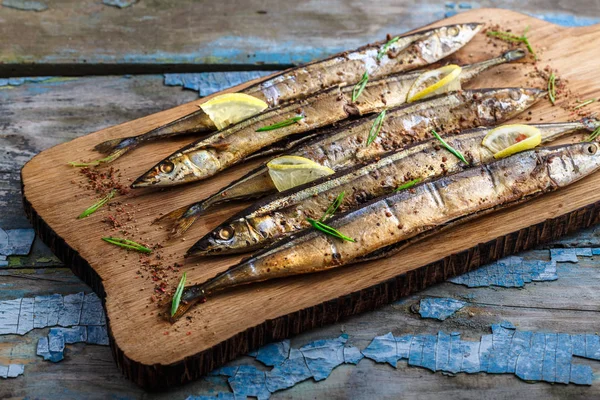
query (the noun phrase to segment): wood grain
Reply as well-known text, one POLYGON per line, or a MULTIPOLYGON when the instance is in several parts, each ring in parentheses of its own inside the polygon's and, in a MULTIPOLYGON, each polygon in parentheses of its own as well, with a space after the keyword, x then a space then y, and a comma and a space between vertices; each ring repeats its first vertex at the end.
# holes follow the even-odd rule
MULTIPOLYGON (((90 149, 100 141, 119 136, 136 134, 195 109, 195 102, 185 105, 95 133, 52 148, 33 158, 22 170, 25 207, 39 235, 67 264, 99 294, 105 295, 113 351, 119 366, 126 375, 145 388, 160 389, 195 379, 213 368, 268 341, 279 339, 374 308, 492 260, 536 245, 598 222, 600 174, 595 175, 570 187, 511 210, 496 213, 411 246, 396 256, 383 261, 361 264, 322 274, 264 284, 259 288, 244 288, 218 297, 194 310, 192 322, 180 321, 173 327, 155 315, 145 312, 148 297, 141 292, 152 289, 152 284, 135 278, 137 268, 120 250, 99 243, 102 212, 79 222, 74 219, 91 201, 69 182, 76 174, 64 164, 72 159, 75 152, 82 158, 98 157, 90 149), (144 332, 144 341, 136 332, 144 332)), ((559 76, 569 79, 569 87, 582 98, 590 98, 599 89, 594 74, 600 61, 591 56, 600 27, 570 29, 562 28, 519 14, 502 10, 478 10, 458 15, 435 24, 475 21, 492 22, 515 27, 531 25, 530 40, 544 50, 542 57, 559 70, 559 76)), ((127 200, 138 209, 139 236, 163 241, 164 234, 148 224, 160 213, 203 197, 250 168, 245 165, 197 185, 161 192, 142 191, 131 194, 127 200)), ((133 178, 184 143, 180 141, 147 146, 125 157, 116 164, 126 178, 133 178)), ((474 83, 476 87, 525 85, 524 72, 531 66, 515 69, 505 66, 485 74, 474 83)), ((207 216, 187 235, 186 241, 172 243, 166 249, 175 258, 180 257, 191 243, 231 212, 234 207, 229 206, 207 216)), ((190 282, 202 281, 225 269, 235 258, 188 261, 185 268, 190 282)), ((487 44, 486 37, 480 36, 456 56, 463 63, 489 58, 500 50, 487 44)), ((542 101, 533 110, 534 121, 566 120, 567 112, 542 101)))

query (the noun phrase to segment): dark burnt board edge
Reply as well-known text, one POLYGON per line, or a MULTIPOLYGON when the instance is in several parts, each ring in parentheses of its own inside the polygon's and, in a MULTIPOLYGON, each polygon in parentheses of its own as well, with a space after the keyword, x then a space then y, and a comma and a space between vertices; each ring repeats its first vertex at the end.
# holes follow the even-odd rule
MULTIPOLYGON (((118 347, 112 335, 108 316, 107 323, 111 349, 117 365, 123 374, 145 390, 160 391, 195 380, 234 359, 270 342, 281 340, 324 325, 335 323, 354 315, 373 310, 435 284, 443 282, 452 277, 466 273, 488 263, 560 238, 600 222, 600 201, 568 213, 474 246, 469 249, 418 268, 362 290, 265 322, 241 332, 213 347, 170 365, 146 365, 131 359, 118 347)), ((26 197, 21 178, 24 209, 37 235, 63 263, 67 266, 102 299, 104 308, 105 293, 102 280, 86 260, 67 244, 38 214, 26 197)))

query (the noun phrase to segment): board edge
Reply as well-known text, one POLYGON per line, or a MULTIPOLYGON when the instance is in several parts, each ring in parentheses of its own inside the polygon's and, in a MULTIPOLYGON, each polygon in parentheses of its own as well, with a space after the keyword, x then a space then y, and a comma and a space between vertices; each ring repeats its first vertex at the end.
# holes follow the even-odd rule
MULTIPOLYGON (((446 257, 366 288, 274 319, 268 320, 235 335, 214 346, 169 365, 154 364, 150 365, 138 362, 130 358, 119 347, 112 334, 107 316, 107 326, 111 351, 118 367, 125 376, 147 391, 161 391, 193 381, 232 360, 270 342, 281 340, 312 329, 338 322, 349 317, 379 308, 432 285, 446 281, 450 278, 473 270, 492 261, 535 247, 600 222, 600 201, 521 229, 446 257)), ((25 184, 21 175, 22 200, 25 212, 38 237, 50 248, 52 252, 99 296, 106 312, 105 299, 106 295, 102 280, 89 263, 49 226, 37 212, 26 196, 25 184)))

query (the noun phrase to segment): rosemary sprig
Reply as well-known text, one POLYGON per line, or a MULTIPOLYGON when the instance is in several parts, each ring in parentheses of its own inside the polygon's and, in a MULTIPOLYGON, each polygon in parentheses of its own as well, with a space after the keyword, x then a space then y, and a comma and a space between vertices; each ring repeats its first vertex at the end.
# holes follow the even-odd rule
POLYGON ((108 237, 102 237, 102 240, 111 244, 131 250, 133 250, 144 253, 151 253, 152 250, 136 242, 126 239, 122 238, 108 237))
POLYGON ((325 212, 323 216, 319 219, 319 223, 324 221, 333 215, 337 210, 341 204, 345 195, 345 192, 343 192, 338 195, 334 201, 328 208, 325 212))
POLYGON ((368 146, 374 142, 378 135, 380 131, 386 116, 387 109, 384 109, 377 117, 374 121, 372 126, 369 132, 367 143, 367 147, 368 146))
POLYGON ((86 163, 80 162, 68 162, 68 164, 74 167, 80 167, 97 166, 102 163, 107 163, 112 161, 117 155, 118 154, 113 154, 101 159, 100 159, 86 163))
POLYGON ((408 189, 414 186, 422 181, 421 177, 410 181, 406 182, 395 189, 395 192, 397 192, 408 189))
POLYGON ((363 91, 369 79, 368 72, 365 71, 361 79, 354 87, 352 93, 352 102, 356 101, 363 91))
POLYGON ((548 95, 551 102, 554 106, 556 99, 556 88, 555 83, 556 79, 556 75, 552 72, 548 80, 548 95))
POLYGON ((526 35, 530 28, 528 25, 521 36, 518 36, 509 32, 497 31, 487 31, 487 35, 490 36, 496 37, 502 40, 512 42, 519 42, 524 43, 529 52, 533 55, 535 60, 539 59, 538 58, 526 35))
POLYGON ((386 54, 390 46, 397 42, 400 38, 399 36, 396 36, 384 44, 382 48, 380 50, 377 55, 377 60, 380 61, 382 57, 386 54))
POLYGON ((597 101, 597 99, 593 98, 582 102, 578 105, 573 108, 573 110, 575 110, 581 108, 597 101))
POLYGON ((334 228, 323 223, 323 222, 315 220, 311 218, 307 218, 307 221, 316 229, 324 233, 342 240, 352 242, 356 242, 355 240, 343 234, 334 228))
POLYGON ((106 204, 109 200, 113 198, 117 191, 118 190, 114 189, 112 191, 108 193, 105 197, 102 198, 97 202, 82 212, 77 218, 77 219, 81 219, 86 217, 92 214, 98 210, 101 207, 106 204))
POLYGON ((180 281, 176 289, 176 291, 173 298, 171 309, 171 317, 173 317, 178 309, 185 284, 186 278, 186 272, 184 272, 180 281))
POLYGON ((591 133, 589 137, 585 139, 586 142, 590 142, 594 140, 600 136, 600 126, 599 126, 591 133))
POLYGON ((432 132, 435 137, 442 145, 445 148, 462 161, 467 165, 469 165, 469 164, 465 158, 460 152, 453 148, 445 142, 435 130, 432 130, 432 132))
POLYGON ((256 132, 268 131, 277 129, 289 126, 303 119, 305 117, 301 115, 299 115, 274 124, 262 127, 258 129, 256 129, 256 132))

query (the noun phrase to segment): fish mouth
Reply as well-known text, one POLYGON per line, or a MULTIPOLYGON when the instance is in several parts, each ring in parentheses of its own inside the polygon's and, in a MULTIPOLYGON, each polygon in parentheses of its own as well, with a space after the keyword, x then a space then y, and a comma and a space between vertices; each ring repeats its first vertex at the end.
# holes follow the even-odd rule
POLYGON ((213 255, 219 252, 217 250, 214 246, 209 239, 200 239, 186 252, 185 257, 198 256, 206 256, 213 255))
POLYGON ((152 186, 158 182, 156 179, 157 172, 153 169, 152 169, 136 179, 130 186, 130 188, 137 189, 135 188, 140 188, 152 186))

